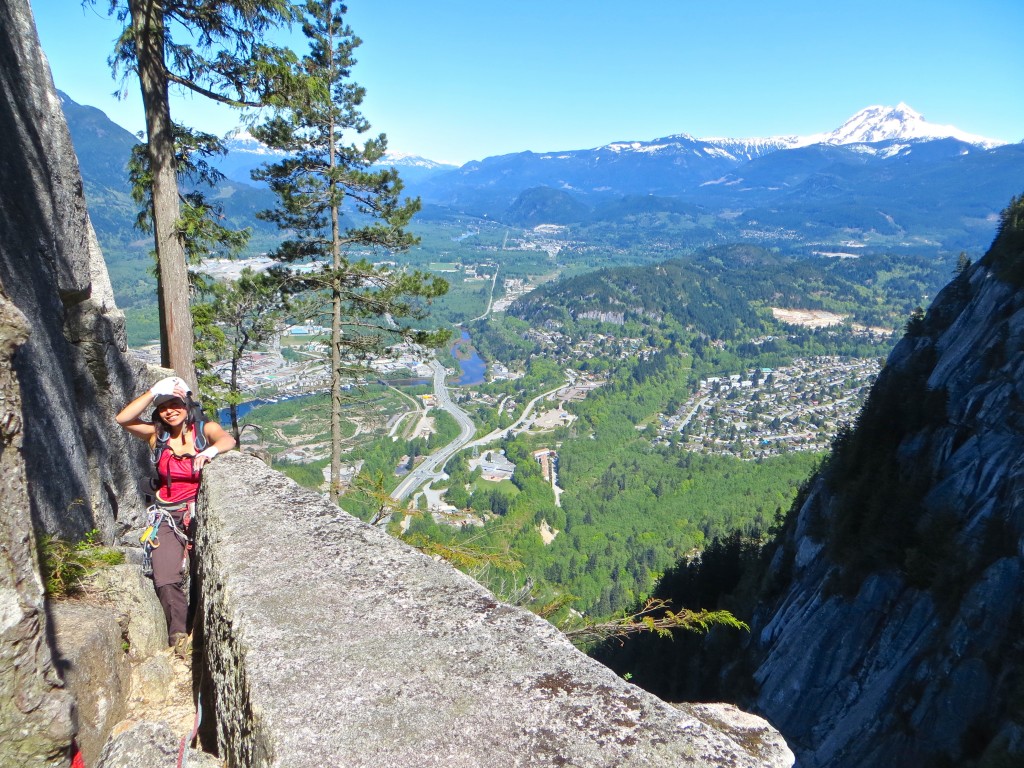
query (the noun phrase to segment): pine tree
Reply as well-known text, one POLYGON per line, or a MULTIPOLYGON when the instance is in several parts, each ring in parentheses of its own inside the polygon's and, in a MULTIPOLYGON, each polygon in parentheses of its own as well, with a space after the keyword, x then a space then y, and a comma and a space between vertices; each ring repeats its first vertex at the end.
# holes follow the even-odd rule
POLYGON ((139 78, 146 120, 148 172, 151 188, 152 227, 158 263, 162 364, 174 369, 195 387, 193 336, 186 257, 181 220, 175 135, 168 96, 172 85, 234 107, 261 106, 273 98, 285 98, 288 51, 265 44, 262 37, 269 29, 292 20, 292 10, 287 0, 110 0, 109 12, 125 24, 111 60, 115 72, 134 72, 139 78))
POLYGON ((253 135, 265 144, 288 153, 286 159, 253 173, 254 179, 266 182, 279 198, 278 207, 260 215, 293 235, 273 255, 284 263, 312 261, 314 269, 294 278, 292 288, 309 290, 327 298, 322 312, 331 316, 331 499, 338 500, 340 489, 342 386, 346 379, 364 372, 365 359, 402 339, 425 344, 439 344, 441 336, 417 330, 402 322, 425 317, 424 303, 447 292, 447 283, 439 278, 382 265, 374 266, 366 257, 382 251, 388 253, 404 251, 417 241, 405 228, 420 206, 419 200, 401 199, 402 183, 395 170, 374 168, 387 148, 384 134, 355 143, 371 127, 359 111, 365 90, 350 79, 354 51, 361 42, 344 21, 345 6, 335 0, 307 0, 303 12, 303 31, 309 43, 309 53, 294 66, 293 79, 302 83, 301 95, 279 106, 272 117, 253 129, 253 135))
POLYGON ((196 328, 197 367, 202 391, 214 401, 217 407, 227 406, 232 434, 238 442, 241 438, 241 429, 238 423, 238 407, 244 400, 239 382, 241 362, 246 354, 276 338, 283 327, 285 308, 281 293, 280 276, 274 273, 257 272, 245 267, 236 281, 203 280, 200 288, 203 299, 192 308, 196 328), (226 360, 228 364, 226 383, 213 368, 214 361, 226 360))

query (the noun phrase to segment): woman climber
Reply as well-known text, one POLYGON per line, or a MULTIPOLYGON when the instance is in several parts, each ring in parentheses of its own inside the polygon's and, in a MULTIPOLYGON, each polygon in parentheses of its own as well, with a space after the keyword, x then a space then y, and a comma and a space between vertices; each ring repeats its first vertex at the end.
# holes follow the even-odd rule
POLYGON ((149 442, 157 475, 149 492, 155 501, 149 508, 150 526, 143 535, 143 544, 151 564, 154 585, 168 625, 168 643, 182 656, 187 645, 188 603, 183 587, 195 525, 195 502, 199 488, 201 470, 213 457, 236 446, 234 438, 215 422, 206 420, 192 398, 184 379, 174 376, 163 379, 123 408, 116 418, 119 425, 132 435, 149 442), (151 421, 143 420, 142 415, 152 405, 151 421))

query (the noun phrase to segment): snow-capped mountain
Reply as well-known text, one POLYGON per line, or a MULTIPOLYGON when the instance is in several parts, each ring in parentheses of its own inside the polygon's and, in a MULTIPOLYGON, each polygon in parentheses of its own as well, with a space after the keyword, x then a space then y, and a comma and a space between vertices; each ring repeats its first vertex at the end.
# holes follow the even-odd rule
POLYGON ((895 107, 872 106, 858 112, 836 130, 805 136, 780 136, 764 138, 699 138, 683 133, 647 141, 618 141, 595 148, 541 153, 526 151, 468 163, 458 170, 433 176, 415 189, 425 203, 498 220, 569 224, 659 209, 669 218, 700 210, 719 216, 718 223, 703 233, 694 228, 693 236, 714 239, 735 222, 746 222, 737 230, 750 236, 779 240, 822 237, 830 225, 862 233, 865 244, 883 236, 899 243, 940 243, 951 250, 989 242, 1000 209, 1019 191, 1024 172, 1024 146, 968 134, 952 126, 932 124, 904 103, 895 107))
POLYGON ((283 153, 268 147, 255 138, 249 131, 240 130, 229 134, 225 141, 225 145, 230 153, 235 153, 265 156, 270 158, 283 156, 283 153))
POLYGON ((902 102, 895 107, 874 105, 862 109, 833 131, 801 136, 780 136, 765 138, 737 139, 729 138, 706 138, 701 140, 722 148, 739 158, 751 159, 782 149, 791 149, 819 144, 844 145, 896 141, 913 141, 951 138, 986 149, 1002 146, 1008 142, 967 133, 953 126, 930 123, 920 114, 902 102))
MULTIPOLYGON (((683 133, 647 141, 620 141, 598 147, 591 151, 618 154, 627 154, 632 153, 653 155, 660 154, 691 154, 710 158, 737 159, 751 159, 781 149, 787 148, 794 145, 783 140, 773 138, 765 139, 702 139, 683 133)), ((567 153, 554 153, 556 157, 567 153)))
POLYGON ((439 162, 420 156, 407 153, 387 151, 379 164, 394 167, 399 169, 410 168, 416 168, 433 171, 453 169, 458 166, 439 162))
MULTIPOLYGON (((904 103, 894 106, 871 106, 859 111, 836 130, 803 136, 794 135, 759 138, 696 137, 683 133, 647 141, 619 141, 596 148, 592 152, 609 152, 617 154, 685 154, 738 161, 752 160, 780 150, 800 148, 820 144, 837 146, 898 141, 907 142, 951 138, 985 149, 1001 146, 1007 142, 967 133, 953 126, 930 123, 920 114, 904 103)), ((550 158, 564 158, 574 154, 562 152, 544 155, 550 158)))
POLYGON ((841 126, 830 133, 818 134, 800 138, 797 146, 806 146, 818 143, 840 145, 859 143, 871 143, 893 140, 928 140, 944 138, 951 138, 988 149, 1008 143, 967 133, 953 126, 930 123, 920 114, 902 102, 895 107, 883 106, 870 106, 856 113, 841 126))
POLYGON ((781 150, 793 148, 800 145, 798 137, 738 138, 703 138, 699 141, 718 148, 736 160, 751 160, 781 150))

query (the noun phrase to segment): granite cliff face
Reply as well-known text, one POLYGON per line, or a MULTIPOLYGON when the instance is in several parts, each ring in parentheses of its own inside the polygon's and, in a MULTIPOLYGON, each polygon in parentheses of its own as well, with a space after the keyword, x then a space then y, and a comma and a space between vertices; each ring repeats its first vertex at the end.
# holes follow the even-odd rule
POLYGON ((124 402, 142 368, 127 359, 122 317, 115 307, 102 258, 90 226, 77 163, 46 61, 39 47, 33 17, 26 0, 0 2, 0 129, 5 149, 0 155, 0 350, 0 766, 66 766, 77 717, 74 699, 63 687, 51 645, 52 630, 36 559, 36 535, 49 532, 73 539, 96 527, 108 542, 132 525, 131 517, 141 511, 134 486, 143 452, 111 428, 114 405, 124 402))
POLYGON ((123 317, 114 304, 105 265, 88 218, 78 164, 46 60, 39 46, 33 17, 27 0, 13 0, 0 4, 0 131, 5 143, 0 162, 0 290, 27 319, 28 338, 12 359, 24 404, 23 446, 33 519, 42 530, 75 538, 97 527, 108 541, 130 526, 121 509, 131 509, 140 452, 129 447, 124 436, 109 428, 111 416, 135 389, 135 378, 142 375, 142 366, 127 359, 123 317))
POLYGON ((32 765, 45 766, 65 766, 74 730, 73 699, 63 690, 46 637, 47 619, 36 557, 36 541, 29 508, 29 492, 21 449, 24 442, 20 390, 10 364, 11 357, 28 336, 28 325, 23 315, 0 294, 0 766, 32 765))
POLYGON ((780 728, 797 755, 799 766, 938 765, 1019 765, 1024 759, 1024 644, 1019 637, 1024 613, 1024 204, 1018 199, 1004 213, 1001 231, 987 256, 955 278, 923 317, 913 318, 882 372, 855 429, 844 435, 788 525, 765 579, 771 598, 754 620, 747 654, 734 668, 736 682, 751 672, 757 690, 749 704, 780 728))

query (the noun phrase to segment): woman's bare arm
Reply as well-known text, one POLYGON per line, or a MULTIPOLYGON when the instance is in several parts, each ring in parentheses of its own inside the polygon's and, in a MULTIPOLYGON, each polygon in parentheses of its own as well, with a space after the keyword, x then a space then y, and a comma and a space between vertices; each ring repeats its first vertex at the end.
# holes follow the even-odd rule
POLYGON ((234 437, 223 429, 218 422, 209 421, 204 424, 204 433, 209 443, 209 447, 196 456, 193 463, 194 468, 198 470, 220 453, 230 450, 235 447, 236 443, 234 437))
POLYGON ((153 403, 155 397, 152 391, 148 390, 128 404, 117 414, 116 419, 119 425, 129 433, 138 438, 149 441, 156 433, 154 425, 142 420, 141 416, 153 403))

